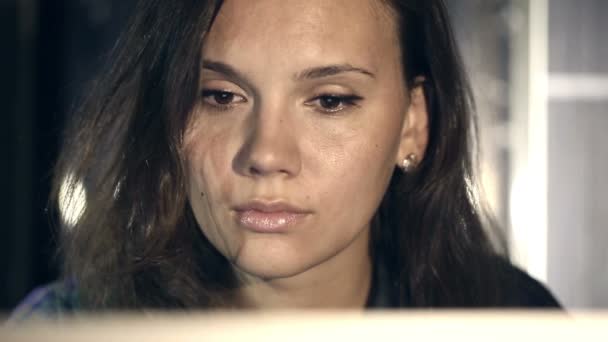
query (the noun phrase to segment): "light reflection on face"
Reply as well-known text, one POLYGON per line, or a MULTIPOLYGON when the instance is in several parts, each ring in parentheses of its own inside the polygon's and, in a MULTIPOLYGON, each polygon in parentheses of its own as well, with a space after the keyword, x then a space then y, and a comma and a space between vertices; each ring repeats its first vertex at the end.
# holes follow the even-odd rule
POLYGON ((233 262, 238 270, 249 276, 266 279, 288 278, 312 272, 338 272, 342 269, 357 266, 368 254, 369 223, 382 198, 399 157, 408 106, 408 98, 403 79, 395 27, 391 14, 375 2, 368 0, 348 0, 338 1, 230 0, 225 2, 204 42, 199 102, 187 130, 184 146, 188 169, 189 200, 202 231, 216 248, 233 262), (286 202, 307 212, 296 224, 278 233, 262 233, 250 230, 240 224, 233 206, 255 200, 286 202))

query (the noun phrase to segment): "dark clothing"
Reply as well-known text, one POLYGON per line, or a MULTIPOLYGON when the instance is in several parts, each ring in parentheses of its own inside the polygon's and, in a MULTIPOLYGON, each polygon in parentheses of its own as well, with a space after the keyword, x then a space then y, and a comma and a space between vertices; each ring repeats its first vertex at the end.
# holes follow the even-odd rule
MULTIPOLYGON (((32 317, 49 318, 59 318, 76 312, 80 310, 77 285, 73 282, 65 281, 55 283, 35 290, 16 308, 11 317, 12 320, 21 321, 32 317)), ((560 305, 547 288, 520 269, 505 262, 502 267, 502 283, 506 290, 506 296, 498 307, 507 308, 560 308, 560 305)), ((367 304, 368 308, 378 309, 389 308, 396 308, 400 306, 393 302, 389 293, 389 276, 380 269, 375 272, 373 285, 367 304)))
POLYGON ((553 295, 549 291, 546 287, 523 271, 511 265, 512 270, 505 281, 509 287, 511 295, 503 300, 504 304, 504 307, 517 307, 540 308, 544 308, 548 309, 553 308, 560 308, 561 306, 553 295))
MULTIPOLYGON (((500 286, 500 297, 496 299, 495 304, 475 304, 471 303, 460 306, 446 306, 456 308, 533 308, 556 309, 560 309, 561 305, 546 287, 523 271, 509 262, 501 258, 494 259, 494 260, 500 286)), ((405 304, 400 304, 391 291, 390 278, 385 269, 378 267, 374 272, 374 280, 367 304, 367 308, 378 309, 390 308, 394 309, 403 308, 415 308, 414 304, 407 304, 410 300, 406 299, 405 304)), ((443 304, 438 307, 445 307, 443 304)))

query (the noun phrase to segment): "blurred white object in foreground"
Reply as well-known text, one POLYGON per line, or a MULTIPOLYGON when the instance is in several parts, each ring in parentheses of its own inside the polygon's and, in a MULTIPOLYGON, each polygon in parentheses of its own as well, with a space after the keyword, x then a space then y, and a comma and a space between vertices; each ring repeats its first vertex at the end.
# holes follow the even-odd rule
POLYGON ((285 312, 280 311, 239 313, 205 313, 185 315, 151 314, 144 316, 132 316, 121 314, 84 317, 53 323, 41 321, 0 328, 0 340, 5 341, 145 341, 304 341, 308 342, 329 341, 485 341, 520 341, 524 340, 539 341, 608 341, 608 313, 564 313, 533 311, 510 311, 499 312, 481 311, 429 311, 342 313, 325 311, 285 312))

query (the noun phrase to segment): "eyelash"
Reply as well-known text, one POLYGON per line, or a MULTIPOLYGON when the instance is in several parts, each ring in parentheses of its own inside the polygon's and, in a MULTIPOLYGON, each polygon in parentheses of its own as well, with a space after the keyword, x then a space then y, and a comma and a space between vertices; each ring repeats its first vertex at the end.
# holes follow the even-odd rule
POLYGON ((318 103, 317 110, 323 113, 330 114, 334 114, 340 112, 349 108, 353 106, 358 106, 358 102, 364 99, 357 95, 351 94, 347 95, 331 94, 321 94, 310 100, 306 102, 306 105, 311 106, 316 106, 312 103, 318 103), (321 105, 321 101, 325 99, 326 100, 330 99, 338 101, 338 107, 335 109, 329 109, 325 108, 321 105))
POLYGON ((206 89, 201 92, 201 96, 203 99, 204 103, 210 106, 214 109, 220 111, 226 111, 230 109, 239 103, 246 102, 248 101, 242 96, 229 91, 218 90, 212 89, 206 89), (220 95, 227 95, 241 98, 243 99, 236 102, 231 102, 227 104, 223 104, 218 102, 216 97, 220 95), (206 99, 213 98, 213 103, 209 100, 206 99))
MULTIPOLYGON (((360 96, 352 94, 347 95, 331 94, 321 94, 306 102, 305 105, 312 107, 316 107, 319 112, 330 114, 334 114, 342 111, 354 106, 358 106, 358 103, 364 99, 360 96), (325 108, 320 102, 324 100, 337 101, 337 105, 336 108, 325 108)), ((219 111, 226 111, 233 107, 238 103, 247 102, 245 98, 232 92, 228 91, 209 89, 204 89, 201 93, 204 102, 219 111), (240 101, 223 104, 218 102, 216 96, 225 95, 242 98, 240 101), (213 98, 213 100, 206 100, 209 98, 213 98)))

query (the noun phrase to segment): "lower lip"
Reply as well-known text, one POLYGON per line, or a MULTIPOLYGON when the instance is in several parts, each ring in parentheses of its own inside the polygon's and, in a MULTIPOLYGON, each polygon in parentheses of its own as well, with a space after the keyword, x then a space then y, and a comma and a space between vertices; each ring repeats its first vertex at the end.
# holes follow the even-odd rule
POLYGON ((247 210, 243 211, 237 211, 237 221, 244 227, 255 232, 262 233, 278 233, 285 232, 290 227, 296 224, 304 218, 307 214, 303 213, 285 212, 265 212, 254 210, 247 210))

